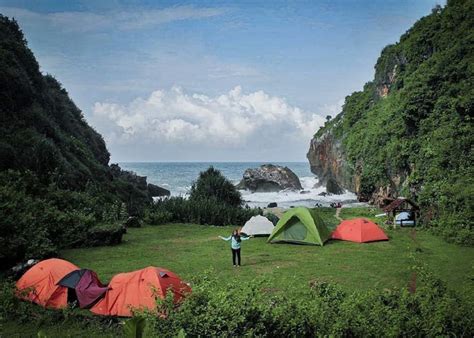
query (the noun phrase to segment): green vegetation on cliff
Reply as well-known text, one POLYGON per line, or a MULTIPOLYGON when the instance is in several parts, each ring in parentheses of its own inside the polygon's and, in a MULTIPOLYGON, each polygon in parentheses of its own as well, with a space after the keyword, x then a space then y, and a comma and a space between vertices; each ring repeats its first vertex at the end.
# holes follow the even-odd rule
POLYGON ((384 48, 376 64, 374 80, 365 85, 363 91, 354 93, 346 98, 343 111, 316 134, 316 139, 328 133, 341 142, 347 170, 352 178, 352 186, 363 199, 370 199, 384 186, 391 194, 415 197, 422 206, 425 223, 437 228, 448 239, 467 244, 474 244, 473 215, 474 205, 473 132, 474 90, 474 1, 452 0, 443 8, 435 7, 431 14, 421 19, 403 35, 398 43, 384 48))
MULTIPOLYGON (((88 125, 81 112, 70 99, 65 89, 50 75, 43 75, 16 22, 0 15, 0 211, 0 269, 26 258, 39 258, 55 254, 59 248, 74 246, 89 245, 92 234, 97 234, 99 224, 116 222, 128 213, 138 213, 150 199, 145 178, 121 171, 118 166, 108 167, 109 155, 102 137, 88 125)), ((115 242, 119 230, 111 228, 105 242, 115 242)), ((106 228, 99 226, 101 233, 106 228)))

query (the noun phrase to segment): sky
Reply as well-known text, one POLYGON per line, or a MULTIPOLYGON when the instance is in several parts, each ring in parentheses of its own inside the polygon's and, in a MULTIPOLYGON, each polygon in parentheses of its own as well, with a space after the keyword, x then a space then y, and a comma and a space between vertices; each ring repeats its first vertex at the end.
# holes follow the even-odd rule
POLYGON ((340 112, 345 97, 373 79, 375 63, 383 47, 394 42, 418 19, 428 14, 436 4, 444 5, 444 1, 424 0, 238 1, 174 1, 120 0, 100 1, 0 0, 0 13, 18 21, 44 73, 52 74, 62 83, 91 126, 103 135, 113 162, 142 161, 251 161, 261 162, 305 161, 311 137, 324 122, 327 115, 333 116, 340 112))

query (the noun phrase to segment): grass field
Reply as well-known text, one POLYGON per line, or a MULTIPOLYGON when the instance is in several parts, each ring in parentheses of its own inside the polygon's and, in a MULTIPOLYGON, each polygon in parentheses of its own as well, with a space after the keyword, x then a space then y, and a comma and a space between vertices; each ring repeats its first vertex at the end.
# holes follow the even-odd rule
MULTIPOLYGON (((207 271, 212 271, 224 284, 233 279, 237 285, 259 276, 264 276, 272 281, 276 287, 283 289, 295 283, 308 283, 313 280, 322 280, 338 283, 348 290, 357 289, 379 289, 397 287, 404 287, 408 285, 414 255, 437 275, 452 287, 469 294, 474 293, 474 249, 449 244, 425 231, 414 231, 410 228, 391 230, 385 230, 391 240, 383 242, 361 244, 341 241, 330 241, 324 247, 286 244, 267 244, 265 237, 256 237, 242 243, 243 266, 237 269, 232 266, 229 242, 219 240, 218 235, 229 236, 233 227, 218 227, 184 224, 170 224, 136 229, 129 229, 123 244, 118 246, 67 250, 62 252, 63 257, 81 267, 94 269, 101 278, 108 281, 115 273, 136 270, 150 265, 167 268, 177 273, 186 281, 207 271)), ((369 216, 376 214, 377 210, 371 212, 366 209, 348 209, 342 212, 341 216, 350 218, 358 214, 369 216)), ((338 223, 334 218, 334 209, 321 209, 324 220, 333 227, 338 223)))
MULTIPOLYGON (((425 265, 437 276, 446 282, 449 288, 455 289, 464 297, 472 299, 474 295, 474 248, 462 247, 448 243, 426 231, 409 229, 385 229, 390 241, 361 244, 331 240, 324 247, 286 244, 266 244, 266 238, 256 237, 242 243, 243 266, 237 269, 232 266, 229 242, 220 241, 219 235, 228 236, 234 227, 218 227, 187 224, 169 224, 128 230, 122 245, 111 247, 102 247, 64 250, 60 255, 78 266, 95 270, 103 281, 109 281, 114 274, 139 269, 150 265, 167 268, 179 274, 184 280, 191 281, 205 273, 215 274, 224 285, 234 281, 236 287, 258 276, 270 280, 276 291, 289 289, 315 281, 336 282, 348 291, 408 287, 411 277, 411 269, 416 261, 425 265)), ((48 336, 68 335, 73 332, 79 336, 113 334, 106 330, 99 334, 97 328, 73 327, 60 323, 56 325, 46 325, 41 328, 48 336)), ((20 337, 36 333, 38 328, 31 325, 19 326, 15 323, 7 323, 2 327, 6 337, 18 332, 20 337)), ((359 215, 374 219, 379 210, 363 208, 355 209, 342 209, 341 218, 352 218, 359 215)), ((332 229, 339 223, 334 216, 334 209, 322 208, 319 212, 332 229)))

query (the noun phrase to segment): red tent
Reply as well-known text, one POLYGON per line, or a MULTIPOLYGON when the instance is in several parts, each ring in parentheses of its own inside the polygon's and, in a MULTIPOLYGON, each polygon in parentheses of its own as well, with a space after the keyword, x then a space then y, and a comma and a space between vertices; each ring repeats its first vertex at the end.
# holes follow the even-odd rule
POLYGON ((388 237, 378 225, 364 218, 354 218, 356 219, 346 220, 342 221, 334 231, 332 234, 332 239, 344 240, 349 241, 361 243, 388 240, 388 237))
POLYGON ((163 299, 169 289, 174 295, 174 301, 178 302, 192 289, 186 284, 174 273, 164 269, 155 267, 148 267, 143 269, 127 273, 121 273, 114 276, 108 286, 109 288, 104 297, 91 308, 91 311, 96 314, 110 316, 132 316, 132 309, 147 309, 151 311, 156 310, 156 299, 163 299))
POLYGON ((62 308, 67 306, 68 288, 57 284, 65 275, 80 268, 67 261, 53 258, 42 261, 32 267, 20 278, 16 284, 18 295, 22 298, 33 302, 45 307, 58 308, 62 308))

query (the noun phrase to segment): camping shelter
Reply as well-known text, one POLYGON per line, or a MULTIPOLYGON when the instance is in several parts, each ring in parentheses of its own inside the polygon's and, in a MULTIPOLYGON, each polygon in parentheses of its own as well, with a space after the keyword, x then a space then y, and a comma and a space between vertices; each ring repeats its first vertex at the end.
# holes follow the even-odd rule
POLYGON ((75 298, 77 298, 80 308, 86 308, 94 303, 106 293, 107 287, 101 283, 97 275, 94 271, 86 269, 79 269, 71 272, 62 278, 57 284, 68 288, 73 293, 75 298))
POLYGON ((284 213, 282 217, 277 224, 274 229, 267 242, 284 242, 304 244, 320 245, 322 246, 330 237, 330 232, 327 228, 324 222, 314 209, 310 209, 303 207, 299 207, 290 209, 284 213))
POLYGON ((364 218, 354 218, 356 219, 345 220, 340 223, 337 227, 332 234, 332 239, 335 239, 349 241, 360 243, 388 240, 387 236, 379 226, 375 223, 368 220, 364 218))
POLYGON ((391 202, 389 205, 384 208, 385 212, 394 219, 394 225, 399 224, 402 226, 406 225, 415 226, 416 224, 416 217, 418 216, 420 209, 414 202, 408 199, 400 197, 391 202), (395 218, 398 216, 396 215, 403 212, 406 212, 410 214, 409 222, 404 222, 395 218))
POLYGON ((273 223, 265 217, 260 215, 252 217, 248 220, 240 231, 240 232, 245 234, 249 236, 269 235, 273 232, 274 227, 273 223))
POLYGON ((36 303, 44 307, 53 308, 62 308, 67 306, 68 296, 68 288, 57 284, 65 275, 80 268, 69 262, 61 259, 52 258, 40 262, 29 269, 25 273, 18 281, 16 285, 19 297, 36 303))
POLYGON ((168 291, 172 292, 174 297, 174 301, 178 302, 192 289, 186 284, 174 273, 164 269, 155 267, 149 267, 132 272, 116 274, 109 283, 109 288, 104 297, 95 304, 90 310, 97 315, 132 317, 132 309, 147 309, 151 311, 156 310, 156 299, 163 299, 168 291))

